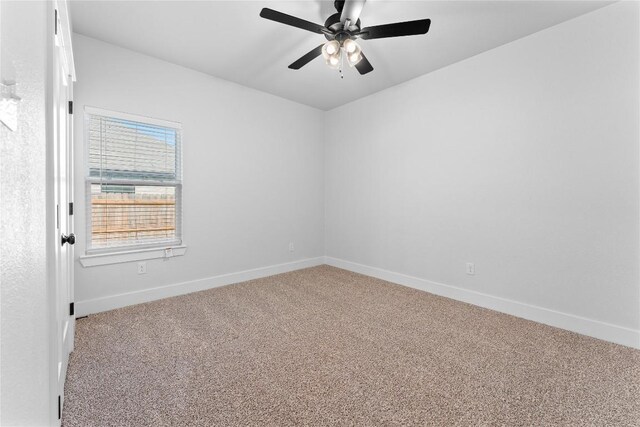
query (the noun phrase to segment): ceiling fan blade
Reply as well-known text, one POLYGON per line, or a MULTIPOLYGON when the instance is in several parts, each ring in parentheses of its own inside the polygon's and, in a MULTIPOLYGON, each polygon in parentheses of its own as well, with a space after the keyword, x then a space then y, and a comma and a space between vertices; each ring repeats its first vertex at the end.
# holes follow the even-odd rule
POLYGON ((343 24, 348 20, 353 24, 357 22, 364 6, 366 0, 346 0, 341 13, 340 20, 343 24))
POLYGON ((361 30, 359 34, 361 38, 366 40, 370 39, 374 39, 394 37, 415 35, 426 34, 429 29, 431 21, 430 19, 419 20, 402 22, 382 25, 367 27, 361 30))
POLYGON ((291 64, 290 64, 288 68, 296 70, 300 69, 302 67, 317 57, 321 55, 323 45, 321 44, 291 64))
POLYGON ((370 72, 374 69, 368 60, 365 56, 364 53, 361 53, 362 58, 355 66, 359 73, 362 75, 366 74, 370 72))
POLYGON ((266 19, 302 29, 316 33, 322 34, 328 31, 324 26, 311 22, 289 15, 267 8, 263 8, 261 12, 260 11, 260 16, 266 19))

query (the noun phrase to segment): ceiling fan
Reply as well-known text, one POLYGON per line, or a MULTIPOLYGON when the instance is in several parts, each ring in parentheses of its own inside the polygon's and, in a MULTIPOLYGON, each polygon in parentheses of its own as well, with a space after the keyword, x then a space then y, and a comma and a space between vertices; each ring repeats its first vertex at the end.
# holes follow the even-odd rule
POLYGON ((334 3, 337 13, 333 14, 321 25, 267 8, 263 8, 259 15, 263 18, 323 35, 328 41, 318 46, 288 66, 292 69, 297 70, 322 54, 328 66, 335 69, 341 69, 343 57, 343 51, 349 66, 355 66, 359 73, 363 75, 373 71, 373 67, 365 56, 356 40, 361 39, 365 40, 394 37, 426 34, 430 28, 431 19, 424 19, 373 26, 362 28, 359 17, 366 0, 335 0, 334 3))

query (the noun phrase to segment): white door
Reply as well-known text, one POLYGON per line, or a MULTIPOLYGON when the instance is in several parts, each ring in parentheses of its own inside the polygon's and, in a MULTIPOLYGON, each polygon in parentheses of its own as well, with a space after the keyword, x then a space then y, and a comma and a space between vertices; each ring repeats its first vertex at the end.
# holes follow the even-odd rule
MULTIPOLYGON (((60 418, 64 399, 64 383, 70 353, 73 349, 75 318, 73 311, 73 246, 75 239, 73 224, 73 160, 71 98, 72 92, 72 80, 70 76, 70 68, 62 31, 56 31, 53 58, 53 110, 54 197, 56 217, 56 223, 54 239, 54 251, 55 279, 53 296, 55 303, 53 331, 54 335, 52 352, 55 359, 54 386, 56 392, 58 419, 60 418)), ((57 8, 53 14, 59 19, 57 8)), ((57 30, 61 28, 60 21, 57 22, 57 30)))

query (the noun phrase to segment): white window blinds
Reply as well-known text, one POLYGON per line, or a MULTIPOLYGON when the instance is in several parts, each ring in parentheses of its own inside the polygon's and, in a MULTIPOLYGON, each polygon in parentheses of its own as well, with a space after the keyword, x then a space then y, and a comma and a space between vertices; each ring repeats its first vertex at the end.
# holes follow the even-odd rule
POLYGON ((179 124, 116 113, 87 109, 85 120, 87 148, 88 152, 87 199, 88 251, 120 248, 127 249, 138 247, 175 245, 181 243, 181 130, 179 124))

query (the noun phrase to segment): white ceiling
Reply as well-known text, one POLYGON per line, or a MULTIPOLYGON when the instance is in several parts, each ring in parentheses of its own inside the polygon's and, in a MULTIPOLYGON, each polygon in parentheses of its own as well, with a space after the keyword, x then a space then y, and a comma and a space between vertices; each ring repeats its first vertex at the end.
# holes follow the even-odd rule
POLYGON ((374 68, 373 72, 361 77, 355 69, 346 69, 342 81, 337 71, 329 69, 319 57, 298 71, 287 69, 288 65, 325 40, 323 36, 260 18, 259 13, 263 6, 321 24, 334 11, 332 0, 270 1, 90 1, 74 0, 71 7, 73 31, 285 98, 325 110, 333 108, 512 41, 609 4, 604 1, 399 1, 368 0, 360 17, 363 27, 387 23, 425 18, 433 20, 428 35, 374 40, 362 40, 360 44, 374 68))

